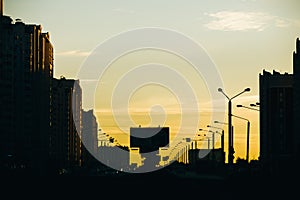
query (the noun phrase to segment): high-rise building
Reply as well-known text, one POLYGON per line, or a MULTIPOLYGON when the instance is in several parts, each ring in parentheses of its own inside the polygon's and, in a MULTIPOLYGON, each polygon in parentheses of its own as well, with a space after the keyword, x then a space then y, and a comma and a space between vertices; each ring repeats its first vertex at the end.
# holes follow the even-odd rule
POLYGON ((81 150, 82 146, 81 142, 82 126, 82 90, 79 84, 79 80, 68 79, 61 77, 60 79, 52 78, 51 113, 51 125, 50 148, 50 154, 52 163, 56 169, 70 169, 81 166, 82 156, 81 150))
POLYGON ((294 157, 299 164, 300 154, 300 136, 299 132, 300 116, 300 41, 298 37, 296 40, 296 50, 297 51, 293 52, 293 68, 294 84, 293 86, 294 92, 294 138, 295 138, 294 143, 294 157))
POLYGON ((298 37, 296 40, 296 49, 293 53, 293 74, 281 74, 273 70, 273 74, 265 71, 259 76, 260 98, 260 160, 267 170, 272 173, 275 173, 279 171, 283 171, 292 167, 296 168, 296 164, 300 162, 300 135, 298 129, 298 125, 300 122, 300 41, 298 37))
POLYGON ((262 74, 259 75, 260 101, 260 160, 270 171, 277 171, 286 165, 290 161, 292 157, 294 137, 293 132, 294 109, 293 102, 293 75, 288 73, 282 74, 273 70, 273 74, 264 70, 262 74))
POLYGON ((47 166, 49 145, 50 121, 50 91, 51 79, 53 76, 53 48, 50 39, 50 34, 42 32, 42 26, 34 24, 25 24, 19 19, 14 20, 8 16, 3 16, 3 6, 1 0, 0 31, 0 100, 0 160, 5 168, 21 168, 27 171, 31 170, 35 173, 43 173, 47 166))

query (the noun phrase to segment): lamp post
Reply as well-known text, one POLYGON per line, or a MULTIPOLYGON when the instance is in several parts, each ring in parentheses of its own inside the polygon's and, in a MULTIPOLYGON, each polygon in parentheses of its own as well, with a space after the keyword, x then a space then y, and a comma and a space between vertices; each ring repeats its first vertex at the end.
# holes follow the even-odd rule
POLYGON ((227 125, 229 124, 225 122, 215 121, 214 122, 214 123, 225 124, 223 125, 227 125))
MULTIPOLYGON (((225 138, 224 129, 222 129, 222 136, 221 140, 223 144, 223 148, 224 160, 224 164, 225 162, 225 147, 224 143, 225 139, 224 138, 225 138), (223 139, 223 142, 222 140, 223 139)), ((214 123, 223 124, 223 125, 227 125, 229 124, 225 122, 215 121, 214 122, 214 123)), ((232 127, 233 129, 233 126, 232 127)))
POLYGON ((234 156, 234 150, 232 138, 233 138, 232 125, 232 100, 237 97, 246 92, 249 92, 250 90, 250 88, 247 88, 245 89, 241 92, 232 97, 231 98, 226 95, 222 88, 218 88, 218 92, 221 92, 228 100, 228 145, 228 162, 229 164, 233 164, 234 156))
MULTIPOLYGON (((250 128, 246 129, 248 130, 247 135, 247 151, 248 153, 247 152, 248 157, 247 155, 246 157, 248 163, 249 156, 249 131, 248 129, 250 128)), ((241 105, 237 105, 237 107, 241 107, 246 108, 251 110, 260 111, 259 109, 249 107, 241 105)), ((257 101, 255 104, 250 104, 250 106, 255 107, 259 107, 260 105, 259 101, 258 103, 257 101)), ((250 125, 250 123, 248 119, 248 128, 250 125)))
POLYGON ((246 152, 246 160, 248 164, 249 161, 249 142, 250 128, 250 121, 248 119, 238 116, 232 114, 232 116, 240 119, 248 121, 247 122, 247 137, 246 152))
POLYGON ((259 104, 261 103, 257 102, 254 104, 250 104, 250 106, 260 107, 259 106, 261 105, 259 104))
POLYGON ((199 131, 204 131, 212 133, 212 141, 213 145, 212 146, 214 151, 215 144, 214 146, 215 140, 215 135, 214 137, 215 132, 210 130, 202 129, 200 127, 199 131))
MULTIPOLYGON (((260 103, 258 102, 254 103, 256 104, 250 104, 251 107, 258 107, 259 108, 260 107, 260 103)), ((260 110, 258 109, 257 109, 258 111, 260 110)))
POLYGON ((218 132, 215 133, 219 133, 221 136, 221 148, 224 152, 224 129, 217 127, 209 125, 206 126, 209 128, 215 128, 221 130, 222 132, 221 134, 218 132))
MULTIPOLYGON (((202 139, 195 139, 192 141, 195 141, 195 149, 197 149, 197 141, 206 141, 202 139)), ((210 140, 211 139, 207 138, 208 144, 208 150, 210 147, 209 142, 210 144, 210 140)), ((199 134, 198 134, 199 137, 203 135, 199 134)))
MULTIPOLYGON (((236 106, 239 107, 240 107, 252 110, 259 111, 259 109, 253 108, 239 104, 239 105, 236 106)), ((250 104, 250 106, 254 106, 253 105, 255 106, 255 104, 250 104)))

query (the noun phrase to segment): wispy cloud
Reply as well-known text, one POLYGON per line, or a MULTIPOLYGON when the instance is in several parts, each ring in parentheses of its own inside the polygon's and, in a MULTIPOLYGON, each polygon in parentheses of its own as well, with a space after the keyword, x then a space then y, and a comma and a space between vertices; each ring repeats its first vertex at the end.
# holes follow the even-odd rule
POLYGON ((60 52, 56 53, 56 56, 77 56, 84 57, 90 55, 91 52, 76 50, 70 50, 72 51, 68 51, 60 52))
POLYGON ((297 20, 285 18, 276 17, 275 19, 275 23, 276 27, 278 27, 283 28, 292 26, 299 27, 300 27, 300 20, 297 20))
POLYGON ((214 19, 203 25, 207 28, 212 30, 231 31, 247 31, 251 30, 256 31, 261 31, 265 30, 268 26, 273 26, 281 28, 285 27, 294 26, 300 27, 300 20, 295 20, 287 18, 283 18, 278 16, 274 16, 267 13, 261 12, 253 12, 231 11, 219 11, 221 12, 214 13, 204 14, 214 19))

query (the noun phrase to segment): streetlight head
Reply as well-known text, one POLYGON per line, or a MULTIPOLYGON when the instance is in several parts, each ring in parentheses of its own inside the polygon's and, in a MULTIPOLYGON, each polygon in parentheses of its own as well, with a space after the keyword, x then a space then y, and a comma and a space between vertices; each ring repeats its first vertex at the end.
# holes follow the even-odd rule
POLYGON ((218 92, 223 92, 222 88, 218 88, 218 92))
POLYGON ((243 107, 243 106, 239 104, 239 105, 236 106, 238 107, 243 107))
POLYGON ((243 91, 248 92, 250 91, 250 88, 247 88, 243 91))

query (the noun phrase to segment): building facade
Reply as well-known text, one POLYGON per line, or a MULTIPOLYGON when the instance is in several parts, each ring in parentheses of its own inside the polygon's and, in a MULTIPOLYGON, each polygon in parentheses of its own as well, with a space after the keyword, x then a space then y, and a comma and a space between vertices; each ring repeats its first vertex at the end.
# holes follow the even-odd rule
POLYGON ((79 84, 79 80, 68 79, 61 77, 60 79, 52 78, 51 113, 51 125, 50 148, 50 154, 52 162, 54 168, 61 170, 62 169, 72 169, 81 166, 82 158, 82 146, 81 142, 82 126, 82 92, 81 88, 79 84))
POLYGON ((47 166, 49 145, 50 123, 50 91, 51 79, 53 76, 53 47, 50 41, 50 34, 42 31, 41 25, 27 24, 18 19, 13 22, 13 19, 8 16, 3 16, 1 11, 0 22, 0 104, 0 159, 3 165, 7 168, 21 168, 27 171, 32 170, 33 173, 43 173, 47 166))
POLYGON ((273 70, 273 75, 269 72, 263 71, 263 74, 259 75, 260 101, 260 160, 267 170, 272 173, 276 173, 286 171, 294 171, 290 168, 296 169, 300 162, 300 135, 297 127, 300 122, 300 41, 298 37, 296 40, 296 49, 293 53, 293 74, 281 74, 273 70))
POLYGON ((281 74, 273 70, 273 74, 264 70, 262 74, 259 75, 260 101, 260 159, 266 168, 275 173, 277 171, 285 166, 292 159, 294 136, 293 132, 294 114, 293 96, 294 92, 293 83, 293 74, 281 74))
POLYGON ((300 155, 300 136, 298 128, 298 126, 300 123, 300 41, 298 37, 296 40, 296 51, 293 52, 293 66, 294 86, 293 84, 294 92, 294 138, 295 138, 294 143, 294 157, 295 161, 299 163, 300 155))

